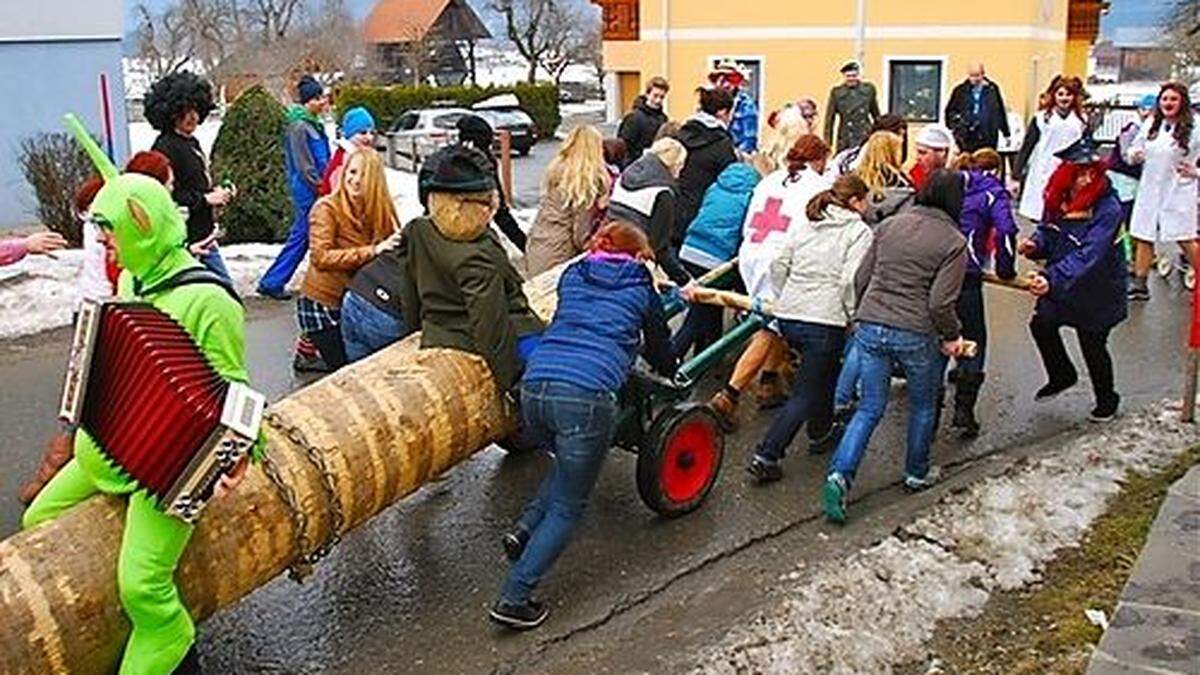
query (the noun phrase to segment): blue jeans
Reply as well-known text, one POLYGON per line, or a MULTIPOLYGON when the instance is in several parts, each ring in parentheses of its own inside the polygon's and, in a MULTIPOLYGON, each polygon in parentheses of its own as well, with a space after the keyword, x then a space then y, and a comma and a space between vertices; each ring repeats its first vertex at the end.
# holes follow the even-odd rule
POLYGON ((929 467, 929 449, 934 431, 936 394, 946 362, 940 351, 937 336, 869 323, 861 323, 852 337, 861 362, 862 398, 831 461, 830 473, 840 474, 848 484, 853 481, 872 434, 884 414, 890 391, 892 361, 898 362, 903 369, 907 380, 909 414, 905 468, 906 476, 920 479, 926 477, 929 467))
POLYGON ((501 600, 517 605, 527 602, 543 576, 565 548, 582 515, 610 446, 618 409, 615 395, 611 392, 588 390, 567 383, 544 381, 521 383, 521 411, 523 426, 554 450, 553 466, 542 482, 535 498, 528 504, 516 526, 530 536, 521 557, 511 568, 501 590, 501 600))
POLYGON ((343 296, 340 328, 348 362, 355 362, 389 345, 398 340, 409 332, 406 322, 401 318, 395 317, 380 309, 356 293, 348 292, 343 296))
POLYGON ((854 339, 846 340, 843 356, 843 363, 836 384, 834 404, 837 409, 846 408, 854 404, 858 397, 861 374, 861 359, 854 339))
POLYGON ((199 256, 198 260, 203 264, 211 271, 224 279, 232 283, 231 277, 218 248, 215 244, 208 252, 199 256))
POLYGON ((309 244, 309 213, 316 199, 314 195, 294 195, 293 200, 295 212, 288 236, 279 255, 257 284, 259 289, 274 294, 282 293, 307 253, 309 244))
POLYGON ((789 399, 776 416, 756 452, 757 457, 767 462, 777 462, 785 456, 787 448, 792 442, 801 425, 807 423, 807 434, 810 439, 819 439, 828 433, 832 425, 833 402, 839 362, 845 343, 845 328, 800 321, 780 320, 781 332, 790 345, 800 353, 801 359, 797 376, 789 399))

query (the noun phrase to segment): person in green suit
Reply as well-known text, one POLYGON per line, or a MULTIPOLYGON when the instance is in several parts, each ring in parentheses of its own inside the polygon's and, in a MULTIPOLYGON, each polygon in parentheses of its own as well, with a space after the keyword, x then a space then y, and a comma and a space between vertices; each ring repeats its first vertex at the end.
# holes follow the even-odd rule
MULTIPOLYGON (((117 571, 119 598, 133 628, 119 667, 122 674, 163 674, 192 667, 195 626, 174 582, 174 573, 194 528, 188 523, 166 513, 153 496, 115 466, 102 452, 96 441, 83 429, 75 431, 74 456, 46 486, 23 514, 23 528, 34 528, 98 493, 127 496, 128 503, 117 571)), ((166 188, 152 178, 134 174, 116 175, 116 170, 89 140, 82 139, 107 182, 93 201, 92 216, 103 234, 112 239, 123 271, 118 283, 118 297, 146 301, 178 322, 194 340, 214 370, 230 382, 247 383, 243 308, 229 289, 216 283, 171 284, 178 275, 203 266, 187 251, 185 221, 166 188)), ((231 490, 245 475, 246 461, 223 478, 217 492, 231 490)), ((261 437, 251 455, 260 459, 264 444, 261 437)))
POLYGON ((851 60, 840 68, 843 79, 843 83, 832 88, 829 95, 824 124, 824 138, 827 144, 832 146, 835 126, 837 130, 837 141, 834 153, 861 145, 869 135, 870 127, 880 116, 875 86, 861 79, 861 68, 857 62, 851 60))

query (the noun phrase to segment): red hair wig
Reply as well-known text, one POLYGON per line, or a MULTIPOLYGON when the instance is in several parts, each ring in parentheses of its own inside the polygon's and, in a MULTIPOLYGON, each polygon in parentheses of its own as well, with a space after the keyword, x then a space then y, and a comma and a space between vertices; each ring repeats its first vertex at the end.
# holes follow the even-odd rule
POLYGON ((627 222, 619 220, 612 220, 598 229, 589 242, 589 251, 630 255, 645 260, 653 260, 654 255, 646 233, 642 228, 627 222))
POLYGON ((1059 222, 1065 215, 1089 211, 1101 197, 1109 191, 1110 185, 1106 172, 1108 167, 1105 161, 1081 164, 1068 162, 1062 163, 1051 176, 1044 193, 1044 214, 1043 219, 1047 222, 1059 222))
POLYGON ((135 173, 144 175, 154 178, 164 185, 171 179, 172 169, 169 159, 159 151, 140 151, 133 155, 125 166, 125 173, 135 173))

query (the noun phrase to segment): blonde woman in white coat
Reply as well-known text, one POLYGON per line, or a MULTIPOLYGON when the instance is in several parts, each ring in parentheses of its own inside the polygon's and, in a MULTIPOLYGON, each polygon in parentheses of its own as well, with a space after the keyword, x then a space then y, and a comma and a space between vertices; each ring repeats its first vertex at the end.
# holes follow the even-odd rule
POLYGON ((1059 75, 1054 78, 1046 91, 1042 94, 1039 111, 1030 122, 1016 163, 1024 179, 1018 213, 1032 222, 1041 222, 1044 215, 1044 193, 1051 176, 1062 161, 1054 155, 1080 139, 1087 128, 1082 111, 1083 87, 1079 78, 1059 75))
POLYGON ((1172 82, 1162 85, 1154 112, 1145 122, 1127 151, 1126 162, 1143 165, 1143 170, 1130 221, 1130 233, 1135 242, 1134 276, 1129 293, 1129 300, 1142 301, 1149 299, 1147 277, 1154 255, 1154 245, 1158 242, 1176 242, 1187 256, 1190 264, 1195 268, 1197 253, 1197 162, 1200 157, 1200 134, 1196 131, 1187 88, 1181 84, 1172 82))

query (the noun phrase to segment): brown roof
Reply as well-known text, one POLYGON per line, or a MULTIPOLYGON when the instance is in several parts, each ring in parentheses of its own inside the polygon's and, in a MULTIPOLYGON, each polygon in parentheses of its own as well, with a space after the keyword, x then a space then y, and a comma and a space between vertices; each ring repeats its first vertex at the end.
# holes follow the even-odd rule
POLYGON ((459 37, 487 38, 492 36, 465 0, 379 0, 364 22, 364 35, 367 43, 403 43, 423 38, 440 20, 442 28, 459 37))

